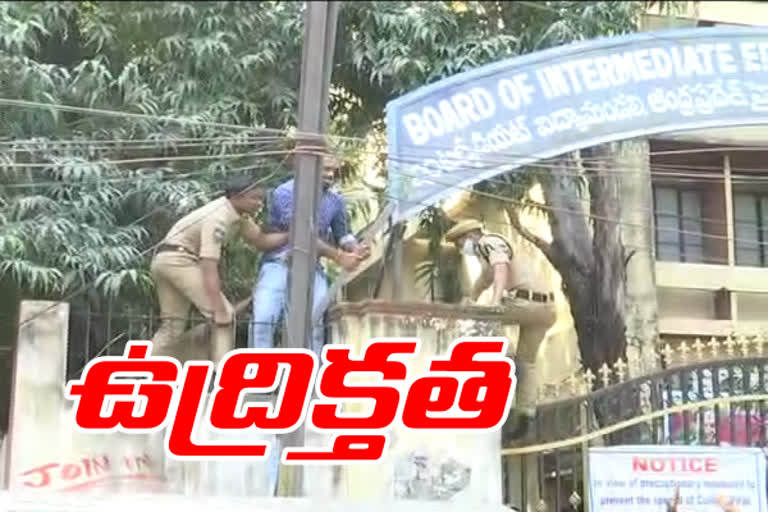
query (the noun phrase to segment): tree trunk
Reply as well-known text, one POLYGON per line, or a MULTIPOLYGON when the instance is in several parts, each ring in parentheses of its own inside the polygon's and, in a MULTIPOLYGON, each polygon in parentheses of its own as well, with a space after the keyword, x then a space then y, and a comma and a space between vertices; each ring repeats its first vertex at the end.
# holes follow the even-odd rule
POLYGON ((618 178, 613 172, 613 147, 603 145, 591 152, 596 161, 585 169, 575 157, 565 157, 560 167, 545 186, 545 196, 550 209, 549 216, 553 239, 551 246, 551 261, 562 277, 564 292, 570 304, 583 366, 596 375, 603 364, 612 365, 625 354, 626 342, 623 313, 624 295, 624 253, 618 224, 620 204, 618 178), (585 213, 584 196, 578 185, 585 177, 588 182, 591 218, 585 213))
POLYGON ((653 219, 653 206, 649 151, 649 146, 647 140, 637 139, 623 142, 619 145, 617 159, 622 169, 626 171, 621 173, 621 189, 620 194, 622 199, 621 220, 622 241, 627 249, 625 319, 627 327, 627 356, 630 376, 646 374, 658 370, 659 362, 655 349, 658 338, 658 309, 655 276, 655 261, 653 219))
MULTIPOLYGON (((510 215, 518 231, 542 251, 562 277, 563 290, 569 302, 578 341, 582 366, 598 376, 603 365, 613 366, 620 359, 628 358, 635 375, 655 368, 654 347, 658 328, 650 214, 651 191, 647 143, 631 141, 604 145, 582 153, 590 157, 584 164, 578 156, 569 155, 562 158, 558 167, 543 184, 553 241, 549 244, 526 230, 510 215)), ((639 410, 642 392, 639 388, 593 403, 595 416, 600 425, 607 425, 629 417, 639 410)), ((646 438, 650 434, 644 426, 621 434, 621 440, 646 438)), ((595 378, 595 388, 604 386, 601 378, 595 378)))

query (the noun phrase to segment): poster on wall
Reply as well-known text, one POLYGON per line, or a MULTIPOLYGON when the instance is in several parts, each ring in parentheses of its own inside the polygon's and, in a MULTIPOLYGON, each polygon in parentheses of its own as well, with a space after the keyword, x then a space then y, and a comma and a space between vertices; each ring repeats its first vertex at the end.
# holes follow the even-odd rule
POLYGON ((717 500, 721 495, 737 506, 741 512, 766 512, 766 459, 762 450, 755 448, 644 445, 601 448, 589 448, 589 489, 590 511, 595 512, 657 512, 666 508, 666 503, 673 498, 677 487, 680 492, 680 509, 700 512, 722 512, 717 500))

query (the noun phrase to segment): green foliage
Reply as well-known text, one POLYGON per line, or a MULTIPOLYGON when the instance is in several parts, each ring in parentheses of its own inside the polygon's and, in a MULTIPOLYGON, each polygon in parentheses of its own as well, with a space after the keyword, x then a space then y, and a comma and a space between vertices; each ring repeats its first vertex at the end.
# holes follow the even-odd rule
MULTIPOLYGON (((78 109, 3 107, 0 126, 0 278, 9 276, 25 296, 57 298, 89 285, 97 288, 92 300, 108 297, 145 304, 151 290, 146 249, 159 239, 175 219, 216 194, 225 176, 240 172, 275 183, 289 170, 283 155, 260 155, 285 148, 278 137, 255 130, 261 127, 289 129, 295 126, 303 28, 303 2, 4 2, 0 4, 0 98, 69 105, 78 109), (124 116, 100 115, 87 108, 126 112, 124 116), (185 122, 164 121, 161 116, 173 116, 185 122)), ((380 175, 383 171, 383 107, 388 100, 414 88, 506 57, 572 41, 633 30, 641 2, 346 2, 341 13, 331 100, 332 131, 368 139, 348 146, 350 175, 343 185, 350 198, 353 223, 359 228, 382 198, 380 175)), ((242 244, 234 244, 224 258, 228 293, 247 293, 255 276, 256 254, 242 244)))
MULTIPOLYGON (((257 5, 248 2, 106 3, 27 3, 3 3, 0 9, 0 97, 125 112, 144 116, 121 117, 53 109, 5 108, 0 125, 0 183, 2 187, 0 217, 0 271, 21 284, 24 295, 60 297, 86 286, 94 286, 102 296, 134 295, 145 303, 151 289, 146 251, 178 217, 217 194, 226 176, 243 171, 258 180, 279 169, 282 157, 259 158, 259 150, 281 150, 278 139, 212 124, 289 127, 295 115, 298 55, 301 41, 301 4, 277 2, 257 5), (191 122, 175 123, 145 116, 174 116, 191 122)), ((254 277, 253 251, 236 245, 226 259, 240 289, 254 277)))
POLYGON ((347 97, 359 99, 356 107, 350 103, 347 129, 354 133, 380 117, 386 102, 406 92, 449 76, 509 57, 575 41, 633 31, 642 6, 640 2, 605 1, 601 2, 556 1, 516 2, 490 1, 486 2, 363 2, 345 3, 340 24, 344 46, 337 51, 336 83, 343 85, 347 97))
POLYGON ((428 257, 416 266, 416 277, 418 281, 427 285, 431 301, 454 302, 460 298, 457 260, 444 256, 442 249, 443 236, 454 224, 445 214, 441 208, 431 207, 424 210, 420 217, 420 229, 428 238, 428 257))

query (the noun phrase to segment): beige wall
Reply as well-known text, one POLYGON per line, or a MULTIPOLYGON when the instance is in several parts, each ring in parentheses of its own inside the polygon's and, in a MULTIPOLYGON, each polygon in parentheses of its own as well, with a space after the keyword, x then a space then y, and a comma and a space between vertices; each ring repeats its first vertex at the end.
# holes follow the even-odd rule
MULTIPOLYGON (((3 469, 11 492, 32 493, 51 491, 97 494, 106 493, 172 493, 202 496, 266 496, 268 476, 264 461, 228 460, 213 462, 178 462, 165 457, 162 435, 88 434, 74 429, 71 404, 63 398, 67 346, 68 306, 62 303, 22 302, 21 323, 15 365, 10 433, 4 444, 7 455, 3 469)), ((373 464, 339 466, 309 466, 305 468, 305 490, 308 496, 321 500, 355 499, 378 503, 392 501, 415 476, 414 456, 426 456, 426 468, 417 484, 427 486, 427 497, 490 509, 502 504, 500 433, 446 435, 395 428, 389 450, 383 461, 373 464), (451 487, 456 480, 465 484, 451 487)), ((354 343, 358 348, 373 336, 417 336, 424 341, 420 355, 408 363, 411 371, 417 375, 425 371, 428 357, 445 353, 460 330, 456 324, 450 326, 435 324, 442 314, 419 314, 417 306, 406 306, 395 316, 368 312, 364 308, 340 315, 331 323, 333 332, 331 342, 354 343), (418 325, 406 319, 412 312, 416 321, 428 320, 432 323, 418 325)), ((447 308, 444 318, 460 316, 498 321, 498 315, 488 316, 487 311, 469 311, 456 306, 447 308)), ((307 432, 305 446, 322 449, 330 445, 330 436, 307 432)), ((240 440, 242 435, 213 435, 200 432, 198 439, 240 440)))
POLYGON ((756 322, 761 323, 768 327, 768 293, 762 293, 758 294, 750 293, 737 293, 738 307, 738 320, 741 322, 756 322))
POLYGON ((658 305, 661 318, 715 319, 714 304, 714 295, 712 291, 704 290, 669 288, 658 288, 657 293, 658 305))
MULTIPOLYGON (((447 433, 410 431, 396 425, 392 430, 391 445, 383 461, 372 465, 340 467, 334 484, 327 486, 327 498, 342 497, 365 500, 386 500, 400 497, 407 480, 415 477, 415 466, 411 457, 419 454, 425 457, 426 473, 436 475, 452 464, 454 479, 466 471, 467 480, 449 492, 451 501, 469 506, 501 504, 502 492, 500 443, 500 432, 447 433)), ((353 344, 353 355, 358 356, 369 339, 384 337, 415 337, 422 341, 421 350, 417 357, 403 359, 413 376, 426 373, 429 358, 446 354, 454 339, 473 333, 472 329, 478 329, 483 335, 504 333, 500 323, 501 316, 485 309, 453 305, 380 301, 367 301, 360 303, 344 303, 331 311, 331 339, 336 342, 353 344), (487 324, 479 326, 472 319, 487 320, 487 324)), ((347 410, 362 414, 370 408, 358 406, 347 410)), ((425 489, 428 494, 432 488, 427 482, 425 489)))
POLYGON ((717 23, 760 26, 768 26, 768 6, 765 2, 757 1, 729 2, 727 1, 701 1, 694 7, 694 11, 697 11, 697 17, 702 20, 712 21, 717 23))
POLYGON ((131 436, 122 434, 94 435, 76 431, 73 427, 72 409, 63 396, 67 347, 68 305, 63 303, 37 302, 23 302, 20 311, 20 328, 16 353, 12 391, 12 403, 7 450, 7 484, 11 491, 36 490, 53 490, 146 492, 165 489, 162 448, 157 438, 144 435, 131 436))
POLYGON ((184 463, 166 459, 161 433, 149 435, 105 434, 90 434, 75 430, 71 404, 64 397, 66 353, 69 309, 66 303, 24 301, 19 314, 21 323, 15 361, 9 434, 4 443, 5 459, 4 470, 9 490, 17 492, 62 491, 82 493, 181 493, 205 495, 266 496, 267 481, 264 462, 227 461, 220 463, 184 463))

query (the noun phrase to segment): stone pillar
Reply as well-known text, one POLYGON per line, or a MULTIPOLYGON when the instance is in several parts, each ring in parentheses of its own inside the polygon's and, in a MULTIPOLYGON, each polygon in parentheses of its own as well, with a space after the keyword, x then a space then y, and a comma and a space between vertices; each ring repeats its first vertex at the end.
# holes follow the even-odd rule
MULTIPOLYGON (((397 425, 390 432, 390 445, 382 461, 372 464, 347 465, 339 468, 317 468, 315 473, 306 472, 308 496, 373 501, 395 500, 404 504, 419 501, 463 503, 469 506, 501 506, 503 485, 501 473, 501 431, 461 433, 413 431, 397 425)), ((369 301, 339 306, 331 313, 332 343, 354 345, 353 354, 358 357, 366 343, 372 338, 389 337, 415 337, 421 340, 421 352, 414 357, 403 358, 412 376, 427 374, 429 358, 446 355, 452 342, 466 333, 468 323, 472 324, 473 336, 497 336, 502 318, 487 308, 457 305, 369 301)), ((344 412, 361 413, 370 409, 351 405, 344 412)), ((308 440, 307 446, 325 446, 308 440)), ((355 381, 367 380, 358 376, 355 381)))
POLYGON ((8 472, 8 488, 12 491, 23 489, 28 479, 20 476, 26 471, 58 459, 61 452, 66 450, 71 444, 71 440, 63 438, 61 426, 62 420, 63 390, 66 368, 69 305, 65 303, 38 301, 23 301, 20 307, 18 336, 13 369, 11 393, 11 405, 7 440, 8 472), (50 446, 41 446, 41 441, 48 441, 43 444, 50 446))
POLYGON ((163 467, 164 452, 158 436, 116 434, 89 434, 75 429, 72 404, 64 398, 66 370, 69 312, 68 303, 24 300, 20 307, 20 323, 13 370, 9 432, 6 439, 7 467, 6 479, 9 491, 154 492, 165 490, 163 467))

